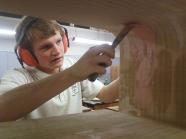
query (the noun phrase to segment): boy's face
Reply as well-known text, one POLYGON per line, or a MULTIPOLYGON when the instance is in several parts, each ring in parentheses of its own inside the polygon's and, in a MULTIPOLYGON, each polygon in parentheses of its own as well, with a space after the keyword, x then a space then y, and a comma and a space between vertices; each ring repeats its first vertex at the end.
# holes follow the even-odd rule
POLYGON ((50 37, 46 38, 45 38, 41 35, 38 34, 35 38, 32 44, 35 55, 38 60, 39 64, 37 67, 38 68, 44 72, 52 74, 52 73, 56 73, 59 72, 59 68, 62 66, 63 62, 64 50, 63 43, 61 35, 59 31, 56 31, 56 34, 50 37))

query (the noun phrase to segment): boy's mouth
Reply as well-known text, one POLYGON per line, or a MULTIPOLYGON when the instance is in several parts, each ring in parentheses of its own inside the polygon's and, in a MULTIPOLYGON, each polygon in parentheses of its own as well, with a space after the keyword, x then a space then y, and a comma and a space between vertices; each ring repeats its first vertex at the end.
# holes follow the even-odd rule
POLYGON ((55 62, 60 62, 61 61, 63 57, 60 57, 56 58, 51 61, 52 63, 55 62))

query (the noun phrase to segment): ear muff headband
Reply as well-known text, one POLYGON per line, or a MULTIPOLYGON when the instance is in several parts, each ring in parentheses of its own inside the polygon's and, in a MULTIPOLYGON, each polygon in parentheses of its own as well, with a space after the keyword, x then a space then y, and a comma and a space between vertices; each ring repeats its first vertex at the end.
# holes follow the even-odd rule
MULTIPOLYGON (((20 29, 18 33, 21 35, 17 36, 16 35, 16 40, 18 45, 15 48, 15 52, 21 65, 23 66, 21 67, 25 67, 23 65, 24 63, 29 66, 35 67, 39 64, 38 63, 37 59, 32 51, 33 50, 31 50, 26 47, 20 45, 24 37, 25 33, 32 24, 36 21, 37 21, 38 18, 32 17, 27 17, 29 18, 33 18, 28 20, 28 24, 26 21, 25 26, 22 26, 24 27, 20 29)), ((64 49, 64 53, 66 53, 69 46, 68 32, 67 31, 65 27, 64 29, 64 33, 62 34, 62 38, 64 49)))

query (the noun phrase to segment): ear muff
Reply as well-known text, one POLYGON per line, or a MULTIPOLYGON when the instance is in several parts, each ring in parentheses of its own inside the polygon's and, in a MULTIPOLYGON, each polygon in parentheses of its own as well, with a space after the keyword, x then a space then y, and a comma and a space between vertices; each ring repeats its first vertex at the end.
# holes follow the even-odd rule
POLYGON ((14 50, 15 50, 15 53, 19 61, 23 68, 24 68, 24 63, 28 65, 28 66, 32 66, 35 67, 38 63, 36 59, 29 50, 21 45, 21 43, 24 37, 26 31, 34 22, 38 20, 38 18, 29 16, 27 16, 19 25, 16 30, 16 33, 15 38, 17 43, 14 50))
POLYGON ((62 28, 64 29, 64 34, 63 32, 62 38, 64 49, 64 53, 66 53, 69 46, 68 32, 66 28, 62 28))
POLYGON ((18 50, 19 56, 22 61, 29 66, 35 67, 39 64, 38 63, 34 57, 33 56, 28 49, 19 47, 18 50))
POLYGON ((66 34, 62 35, 62 39, 64 48, 64 53, 66 53, 68 48, 68 40, 66 35, 64 35, 66 34))

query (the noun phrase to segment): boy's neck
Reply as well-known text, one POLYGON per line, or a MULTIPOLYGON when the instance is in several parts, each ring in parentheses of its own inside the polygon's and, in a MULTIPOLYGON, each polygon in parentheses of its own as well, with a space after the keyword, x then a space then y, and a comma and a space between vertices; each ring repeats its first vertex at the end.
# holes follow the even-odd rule
POLYGON ((62 70, 59 68, 57 68, 53 70, 49 69, 45 69, 41 67, 36 67, 43 72, 47 73, 48 74, 53 74, 58 73, 62 70))

